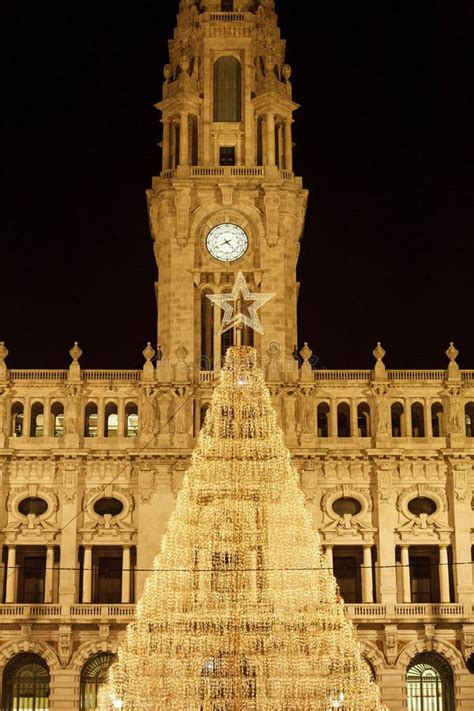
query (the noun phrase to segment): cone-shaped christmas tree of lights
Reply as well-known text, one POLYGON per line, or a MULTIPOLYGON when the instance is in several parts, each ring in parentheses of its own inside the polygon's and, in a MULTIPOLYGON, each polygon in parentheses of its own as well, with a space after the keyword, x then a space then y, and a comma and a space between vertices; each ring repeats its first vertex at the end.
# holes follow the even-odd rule
POLYGON ((326 711, 337 708, 347 711, 380 711, 383 707, 340 598, 316 534, 285 445, 254 349, 246 347, 230 347, 215 393, 158 556, 137 607, 135 621, 128 626, 101 703, 102 711, 121 708, 125 711, 326 711))

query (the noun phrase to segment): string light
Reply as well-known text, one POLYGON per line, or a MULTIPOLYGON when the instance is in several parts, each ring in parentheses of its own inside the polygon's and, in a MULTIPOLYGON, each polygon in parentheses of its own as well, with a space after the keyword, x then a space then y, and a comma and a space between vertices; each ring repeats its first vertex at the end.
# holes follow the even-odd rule
POLYGON ((286 446, 253 347, 230 348, 195 450, 158 556, 136 608, 136 618, 128 627, 99 699, 99 711, 226 711, 327 711, 336 707, 348 711, 382 711, 378 690, 362 657, 360 646, 315 532, 286 446))

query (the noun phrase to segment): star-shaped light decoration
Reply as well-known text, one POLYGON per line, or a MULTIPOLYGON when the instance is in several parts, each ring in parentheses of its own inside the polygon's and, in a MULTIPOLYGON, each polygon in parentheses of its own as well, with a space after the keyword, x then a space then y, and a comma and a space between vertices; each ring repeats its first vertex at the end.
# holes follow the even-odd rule
POLYGON ((275 293, 251 293, 246 282, 243 272, 239 271, 236 278, 232 292, 223 294, 213 295, 208 295, 209 299, 221 307, 224 311, 220 332, 221 334, 234 327, 243 324, 262 334, 263 330, 257 310, 275 296, 275 293))

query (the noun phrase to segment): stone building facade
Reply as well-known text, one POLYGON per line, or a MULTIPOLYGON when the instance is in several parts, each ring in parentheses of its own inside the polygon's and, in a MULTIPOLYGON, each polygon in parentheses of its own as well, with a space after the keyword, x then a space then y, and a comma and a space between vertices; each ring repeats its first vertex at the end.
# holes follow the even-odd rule
POLYGON ((418 710, 416 695, 431 694, 427 710, 474 709, 474 592, 471 550, 473 542, 474 372, 458 368, 456 347, 449 345, 445 368, 437 370, 386 370, 382 345, 376 344, 372 369, 339 371, 314 369, 308 344, 295 354, 298 287, 296 269, 307 198, 301 179, 293 174, 291 129, 294 111, 291 78, 272 0, 258 2, 182 0, 159 105, 163 124, 163 167, 148 193, 150 225, 157 265, 158 347, 146 346, 141 371, 85 370, 80 366, 81 349, 74 344, 68 369, 51 371, 10 369, 6 345, 0 343, 0 439, 2 576, 0 614, 1 709, 94 710, 96 691, 142 589, 170 515, 225 353, 234 334, 219 335, 221 313, 206 295, 230 291, 239 269, 253 289, 277 294, 261 312, 264 336, 246 330, 244 340, 256 346, 308 503, 369 663, 389 711, 418 710), (28 701, 28 685, 21 675, 26 668, 36 675, 36 707, 28 701))

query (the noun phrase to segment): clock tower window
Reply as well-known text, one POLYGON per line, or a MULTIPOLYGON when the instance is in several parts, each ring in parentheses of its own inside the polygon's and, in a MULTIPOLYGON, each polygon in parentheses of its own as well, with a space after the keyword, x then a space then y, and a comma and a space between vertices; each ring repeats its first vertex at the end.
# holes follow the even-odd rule
POLYGON ((233 57, 225 56, 227 57, 221 57, 214 63, 214 122, 241 122, 241 66, 239 61, 233 57))
POLYGON ((224 12, 233 12, 234 10, 234 4, 233 0, 221 0, 221 11, 224 12))

